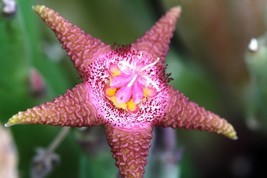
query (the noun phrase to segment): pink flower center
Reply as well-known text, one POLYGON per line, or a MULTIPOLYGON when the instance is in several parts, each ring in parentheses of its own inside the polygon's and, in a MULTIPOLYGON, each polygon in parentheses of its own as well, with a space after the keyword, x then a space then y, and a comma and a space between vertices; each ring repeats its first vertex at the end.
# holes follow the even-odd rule
POLYGON ((137 59, 130 58, 126 58, 120 61, 116 64, 112 63, 109 67, 110 80, 108 84, 105 89, 105 93, 109 100, 112 101, 115 106, 126 110, 134 112, 138 111, 139 107, 138 106, 141 102, 146 100, 146 98, 155 96, 159 92, 159 88, 150 76, 149 71, 152 66, 156 65, 159 60, 159 58, 153 62, 148 64, 144 64, 143 62, 139 62, 142 57, 142 53, 141 52, 137 59))

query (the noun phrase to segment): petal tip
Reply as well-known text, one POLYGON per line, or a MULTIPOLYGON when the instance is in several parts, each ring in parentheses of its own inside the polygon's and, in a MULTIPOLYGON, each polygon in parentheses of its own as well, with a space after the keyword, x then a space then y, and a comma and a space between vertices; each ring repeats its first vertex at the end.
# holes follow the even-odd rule
POLYGON ((227 137, 233 140, 237 140, 238 139, 237 135, 235 131, 232 132, 226 135, 227 137))
POLYGON ((235 140, 238 140, 238 137, 236 136, 231 139, 235 140))
POLYGON ((43 5, 38 5, 34 6, 33 4, 32 9, 39 14, 41 14, 43 10, 43 9, 47 8, 43 5))
POLYGON ((170 8, 168 12, 169 14, 177 19, 179 18, 182 10, 181 6, 175 6, 171 8, 171 10, 170 8))
POLYGON ((237 134, 234 128, 231 124, 228 124, 228 129, 227 130, 223 132, 223 136, 224 135, 229 138, 233 140, 237 140, 238 139, 237 134))
POLYGON ((13 118, 9 119, 7 123, 3 124, 5 125, 3 126, 7 128, 12 126, 16 124, 17 124, 16 121, 16 119, 11 119, 13 118))
POLYGON ((12 124, 6 123, 5 122, 4 127, 8 128, 8 127, 12 126, 12 124))
POLYGON ((21 116, 21 112, 19 112, 19 113, 11 117, 11 118, 7 121, 8 122, 3 125, 7 128, 8 127, 10 127, 14 125, 28 123, 25 121, 26 119, 27 118, 23 119, 21 116))
POLYGON ((180 14, 182 10, 181 6, 175 6, 170 9, 170 10, 175 12, 175 14, 176 12, 178 16, 180 14))

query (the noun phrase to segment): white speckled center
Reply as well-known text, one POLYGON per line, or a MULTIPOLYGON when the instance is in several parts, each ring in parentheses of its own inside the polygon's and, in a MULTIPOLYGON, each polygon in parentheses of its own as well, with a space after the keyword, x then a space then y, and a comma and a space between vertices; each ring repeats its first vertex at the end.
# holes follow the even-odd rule
POLYGON ((126 127, 132 124, 136 124, 146 122, 151 122, 156 121, 162 119, 165 113, 165 110, 168 99, 167 89, 166 91, 167 84, 165 80, 165 72, 164 74, 165 67, 160 63, 155 64, 155 60, 146 54, 142 54, 142 58, 140 58, 140 52, 132 50, 124 51, 123 52, 119 51, 115 51, 102 55, 98 58, 94 62, 90 64, 88 71, 87 81, 89 82, 89 90, 91 98, 94 102, 98 111, 99 117, 107 122, 111 123, 116 126, 122 126, 126 127), (133 113, 123 109, 115 107, 111 101, 107 97, 103 89, 109 84, 110 80, 110 73, 109 71, 110 65, 117 64, 123 65, 124 61, 134 61, 133 63, 144 64, 142 65, 146 66, 153 63, 155 65, 151 65, 146 69, 144 69, 145 75, 153 81, 152 88, 156 85, 158 90, 156 95, 143 101, 138 104, 139 110, 133 113))

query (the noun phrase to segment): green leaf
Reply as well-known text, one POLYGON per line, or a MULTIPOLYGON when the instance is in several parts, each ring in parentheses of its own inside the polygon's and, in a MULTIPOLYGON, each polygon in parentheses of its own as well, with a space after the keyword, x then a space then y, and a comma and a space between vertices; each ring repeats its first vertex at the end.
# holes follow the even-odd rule
POLYGON ((11 113, 12 113, 20 108, 24 108, 30 102, 27 83, 31 62, 31 57, 30 46, 27 42, 26 36, 26 29, 23 22, 23 18, 21 15, 19 8, 16 15, 12 17, 7 18, 3 16, 0 16, 0 70, 0 99, 1 97, 0 106, 0 118, 4 118, 9 117, 11 113))
POLYGON ((89 178, 87 177, 93 178, 97 178, 101 177, 108 178, 115 178, 118 172, 117 167, 116 169, 115 164, 110 152, 109 153, 106 149, 105 152, 102 152, 95 155, 90 154, 89 156, 84 154, 81 155, 80 159, 80 163, 79 178, 89 178))

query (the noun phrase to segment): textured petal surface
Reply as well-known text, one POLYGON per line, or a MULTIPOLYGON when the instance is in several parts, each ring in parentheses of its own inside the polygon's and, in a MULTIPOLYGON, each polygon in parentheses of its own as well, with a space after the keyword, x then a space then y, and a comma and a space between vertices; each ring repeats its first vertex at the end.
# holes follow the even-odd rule
POLYGON ((74 64, 80 74, 84 74, 87 67, 97 55, 104 51, 109 49, 109 47, 99 40, 86 33, 78 27, 72 24, 53 10, 46 7, 37 5, 34 9, 40 16, 44 21, 54 32, 56 36, 70 57, 74 64))
POLYGON ((155 25, 140 38, 134 43, 131 46, 136 49, 147 52, 151 54, 152 54, 155 59, 159 57, 162 62, 164 62, 169 48, 170 41, 173 35, 176 26, 176 22, 180 15, 181 9, 180 7, 174 7, 167 12, 155 25))
POLYGON ((142 126, 141 127, 141 123, 139 127, 136 126, 129 129, 120 128, 111 126, 106 126, 107 139, 111 148, 113 153, 113 157, 114 157, 116 161, 116 165, 118 168, 122 177, 123 178, 143 178, 144 173, 144 169, 150 146, 150 142, 152 138, 152 128, 149 123, 142 126))
POLYGON ((160 126, 167 127, 179 128, 192 129, 207 130, 205 131, 215 132, 219 134, 222 134, 232 139, 237 139, 236 133, 234 129, 231 124, 229 124, 226 120, 221 118, 217 115, 211 112, 206 110, 202 107, 199 106, 195 103, 190 101, 186 96, 170 87, 170 100, 169 105, 167 109, 166 116, 159 124, 160 126))
POLYGON ((90 102, 86 84, 79 84, 71 90, 69 90, 62 96, 60 96, 53 101, 52 102, 48 102, 39 106, 29 109, 24 112, 20 112, 16 115, 10 118, 6 126, 11 126, 17 124, 44 124, 62 126, 92 126, 101 124, 100 120, 96 120, 96 113, 95 109, 90 102))

